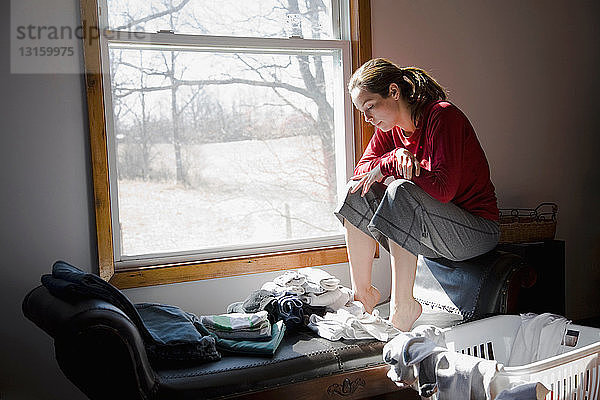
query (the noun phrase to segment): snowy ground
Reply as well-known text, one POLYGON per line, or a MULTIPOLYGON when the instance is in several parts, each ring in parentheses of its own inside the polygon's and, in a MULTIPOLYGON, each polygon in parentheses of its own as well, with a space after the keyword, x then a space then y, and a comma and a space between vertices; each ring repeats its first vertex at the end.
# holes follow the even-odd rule
MULTIPOLYGON (((119 208, 123 253, 129 255, 191 250, 221 246, 267 242, 341 233, 341 226, 332 213, 336 199, 330 199, 326 186, 335 184, 324 179, 323 155, 318 137, 295 137, 266 141, 246 141, 189 146, 184 156, 192 187, 167 183, 119 180, 119 208)), ((157 145, 154 149, 153 168, 169 169, 169 175, 173 176, 175 162, 171 145, 157 145)))

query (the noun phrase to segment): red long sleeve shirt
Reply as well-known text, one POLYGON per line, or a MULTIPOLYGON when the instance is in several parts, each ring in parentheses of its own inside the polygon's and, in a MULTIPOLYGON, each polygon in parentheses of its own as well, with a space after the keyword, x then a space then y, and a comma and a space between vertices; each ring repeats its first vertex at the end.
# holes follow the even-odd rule
POLYGON ((397 148, 404 148, 411 152, 421 164, 420 176, 413 176, 412 181, 433 197, 442 202, 451 202, 471 213, 495 221, 499 219, 495 189, 491 181, 489 167, 485 154, 467 117, 454 105, 446 101, 437 101, 426 106, 418 126, 411 136, 406 138, 398 126, 387 132, 377 129, 354 171, 354 175, 366 172, 379 165, 384 176, 402 177, 394 153, 397 148))

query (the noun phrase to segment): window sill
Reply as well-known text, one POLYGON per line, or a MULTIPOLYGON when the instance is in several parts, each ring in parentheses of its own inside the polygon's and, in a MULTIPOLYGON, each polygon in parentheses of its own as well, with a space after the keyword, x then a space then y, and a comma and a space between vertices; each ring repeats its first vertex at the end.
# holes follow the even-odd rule
POLYGON ((136 267, 124 269, 116 269, 108 282, 121 289, 133 288, 217 278, 283 270, 303 267, 328 265, 347 262, 348 260, 345 246, 332 246, 330 247, 274 253, 245 257, 238 257, 226 259, 158 265, 149 267, 136 267))

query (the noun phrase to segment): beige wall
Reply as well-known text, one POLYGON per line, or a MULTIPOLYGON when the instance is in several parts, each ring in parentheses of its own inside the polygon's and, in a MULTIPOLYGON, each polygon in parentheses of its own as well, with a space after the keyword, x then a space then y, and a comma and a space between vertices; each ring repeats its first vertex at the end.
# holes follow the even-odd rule
POLYGON ((597 103, 600 38, 597 20, 600 9, 597 2, 559 1, 403 0, 372 0, 373 56, 389 58, 399 64, 420 66, 433 74, 449 91, 451 100, 468 115, 487 154, 501 207, 532 207, 543 201, 554 201, 560 206, 557 237, 566 241, 567 315, 572 318, 585 317, 600 313, 600 251, 599 174, 596 166, 596 155, 599 149, 599 108, 597 103))

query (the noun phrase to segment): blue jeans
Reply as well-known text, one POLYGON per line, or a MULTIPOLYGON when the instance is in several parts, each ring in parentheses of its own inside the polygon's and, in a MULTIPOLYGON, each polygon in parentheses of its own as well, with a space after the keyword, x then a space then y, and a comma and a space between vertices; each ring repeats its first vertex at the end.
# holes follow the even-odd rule
POLYGON ((42 275, 42 284, 55 296, 69 302, 74 302, 92 298, 103 300, 117 307, 127 315, 137 328, 143 339, 149 358, 154 361, 210 361, 219 360, 221 356, 217 351, 215 341, 211 336, 201 334, 194 325, 194 316, 174 306, 155 304, 141 304, 134 306, 122 292, 96 275, 84 272, 77 268, 63 261, 57 261, 53 266, 52 275, 42 275))

